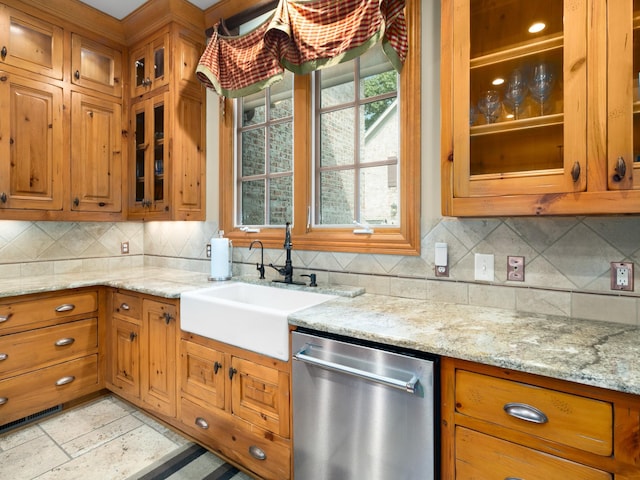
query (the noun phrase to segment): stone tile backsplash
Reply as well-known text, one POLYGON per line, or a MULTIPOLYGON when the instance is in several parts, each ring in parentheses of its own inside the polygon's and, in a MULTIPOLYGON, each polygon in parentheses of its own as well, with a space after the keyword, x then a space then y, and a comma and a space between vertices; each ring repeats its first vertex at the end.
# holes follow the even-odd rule
MULTIPOLYGON (((362 286, 372 293, 505 308, 525 312, 579 317, 633 324, 638 324, 640 249, 640 218, 626 217, 564 217, 467 219, 445 218, 434 221, 423 235, 420 257, 325 252, 293 251, 293 263, 298 273, 314 272, 318 274, 318 282, 362 286), (636 292, 617 293, 610 290, 609 265, 613 261, 634 261, 636 292), (495 281, 490 284, 474 281, 474 253, 492 253, 495 257, 495 281), (435 242, 447 242, 449 250, 450 278, 435 279, 433 255, 435 242), (506 281, 507 255, 524 255, 526 264, 525 282, 506 281)), ((1 221, 0 226, 0 272, 5 276, 23 276, 118 268, 147 264, 207 272, 206 244, 218 229, 214 222, 85 223, 1 221), (120 243, 125 240, 130 242, 130 255, 120 255, 120 243)), ((255 264, 260 251, 234 248, 234 274, 239 275, 257 275, 255 264)), ((283 263, 283 251, 266 249, 265 263, 283 263)), ((269 279, 276 274, 267 269, 269 279)))

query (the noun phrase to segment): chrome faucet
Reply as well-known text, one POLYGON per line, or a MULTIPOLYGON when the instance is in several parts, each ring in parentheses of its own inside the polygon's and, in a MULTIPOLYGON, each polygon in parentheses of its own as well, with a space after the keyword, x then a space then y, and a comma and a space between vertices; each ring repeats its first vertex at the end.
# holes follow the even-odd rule
POLYGON ((286 255, 285 266, 281 268, 270 263, 269 266, 275 269, 280 275, 284 276, 284 279, 278 279, 272 281, 289 284, 305 285, 305 282, 297 282, 293 281, 293 269, 291 257, 292 244, 291 239, 291 227, 290 222, 287 222, 285 229, 285 238, 283 248, 285 249, 286 255))
POLYGON ((256 268, 260 273, 260 279, 265 279, 264 253, 264 248, 263 243, 259 240, 256 240, 252 241, 249 247, 250 252, 254 244, 259 244, 261 249, 261 261, 260 263, 256 263, 256 268))

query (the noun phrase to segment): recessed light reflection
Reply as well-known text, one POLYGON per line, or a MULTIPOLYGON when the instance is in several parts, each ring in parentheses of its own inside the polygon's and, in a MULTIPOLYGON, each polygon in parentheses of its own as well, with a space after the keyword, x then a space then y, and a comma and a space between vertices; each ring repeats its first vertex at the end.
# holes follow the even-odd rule
POLYGON ((501 85, 505 82, 504 78, 499 77, 497 78, 496 78, 492 81, 492 85, 496 86, 501 85))
POLYGON ((536 22, 531 25, 528 30, 529 33, 538 33, 545 29, 546 28, 546 24, 542 22, 536 22))

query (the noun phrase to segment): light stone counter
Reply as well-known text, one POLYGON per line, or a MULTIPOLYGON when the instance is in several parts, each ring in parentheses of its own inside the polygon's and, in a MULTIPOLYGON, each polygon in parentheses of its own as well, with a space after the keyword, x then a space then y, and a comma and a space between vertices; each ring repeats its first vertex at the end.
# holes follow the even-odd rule
MULTIPOLYGON (((336 299, 290 315, 289 324, 366 340, 528 372, 640 395, 640 328, 628 325, 531 314, 524 315, 507 310, 432 302, 367 294, 357 296, 362 290, 339 287, 339 290, 320 288, 313 291, 343 295, 336 299)), ((168 298, 179 298, 183 292, 212 285, 207 274, 155 267, 141 267, 118 271, 69 274, 19 278, 0 281, 0 298, 89 286, 108 286, 168 298)), ((259 281, 253 278, 241 280, 271 285, 269 281, 259 281)))
POLYGON ((630 325, 530 314, 524 315, 507 310, 441 303, 365 294, 351 299, 340 298, 290 315, 289 324, 312 329, 462 359, 640 395, 640 329, 630 325))

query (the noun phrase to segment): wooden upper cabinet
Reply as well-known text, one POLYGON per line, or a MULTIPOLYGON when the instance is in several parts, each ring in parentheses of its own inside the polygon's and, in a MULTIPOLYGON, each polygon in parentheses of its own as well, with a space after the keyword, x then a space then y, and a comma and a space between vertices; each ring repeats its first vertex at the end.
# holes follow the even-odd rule
POLYGON ((71 80, 74 85, 86 87, 96 91, 122 98, 122 53, 118 50, 88 39, 77 34, 71 34, 71 41, 72 46, 71 55, 71 80))
POLYGON ((204 108, 202 99, 185 96, 174 106, 173 153, 173 164, 174 172, 173 178, 174 206, 174 218, 184 220, 195 220, 204 218, 204 202, 205 162, 204 148, 205 122, 204 108))
POLYGON ((457 216, 640 213, 640 76, 640 0, 544 0, 539 2, 460 0, 442 1, 442 55, 441 84, 442 106, 441 154, 443 214, 457 216), (495 113, 486 108, 488 90, 494 90, 497 97, 495 113), (537 22, 544 22, 544 28, 532 34, 529 30, 537 22), (522 80, 520 86, 513 79, 519 76, 522 80))
POLYGON ((122 141, 122 118, 121 105, 117 102, 94 97, 78 92, 72 92, 71 125, 71 210, 78 211, 109 212, 120 212, 122 207, 122 172, 123 168, 122 141))
POLYGON ((36 18, 4 5, 0 4, 0 65, 4 64, 21 68, 39 74, 48 76, 57 79, 63 79, 63 28, 36 18))
POLYGON ((0 210, 8 209, 62 210, 63 121, 63 93, 61 88, 5 72, 0 72, 0 210))
POLYGON ((452 0, 443 3, 453 5, 453 17, 451 23, 453 47, 452 81, 453 165, 453 193, 455 197, 475 197, 532 193, 541 194, 582 191, 586 189, 586 88, 587 2, 552 0, 537 2, 523 2, 519 0, 488 2, 477 0, 452 0), (535 22, 544 22, 544 28, 537 33, 529 33, 535 22))
POLYGON ((166 218, 170 215, 169 182, 170 174, 173 170, 169 160, 169 93, 165 92, 136 103, 132 106, 130 121, 133 127, 133 141, 131 145, 131 159, 129 173, 129 187, 130 191, 129 214, 131 218, 143 217, 166 218))
POLYGON ((131 48, 129 57, 130 61, 131 82, 131 96, 134 97, 142 95, 169 83, 169 32, 164 28, 159 34, 144 42, 131 48))

